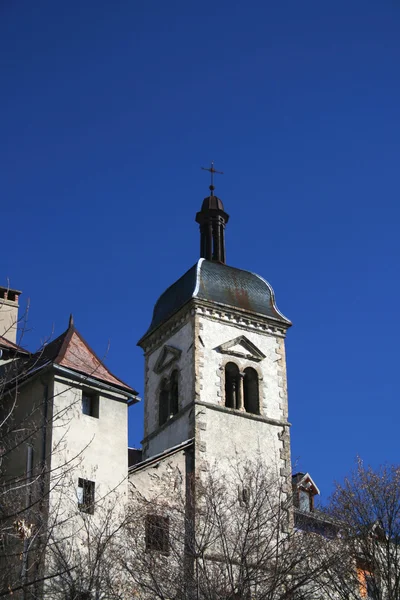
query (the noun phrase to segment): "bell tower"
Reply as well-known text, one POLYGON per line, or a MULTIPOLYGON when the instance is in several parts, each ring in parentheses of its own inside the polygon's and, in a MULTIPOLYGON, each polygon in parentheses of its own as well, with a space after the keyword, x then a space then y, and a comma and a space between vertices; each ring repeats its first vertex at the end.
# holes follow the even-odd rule
MULTIPOLYGON (((148 330, 139 342, 145 353, 145 434, 143 445, 145 459, 191 441, 194 445, 194 460, 196 472, 204 464, 217 464, 222 467, 237 459, 243 460, 260 459, 277 474, 286 479, 290 476, 290 443, 286 378, 285 337, 291 322, 278 310, 272 286, 259 275, 227 265, 225 250, 225 227, 229 219, 221 200, 214 196, 213 179, 210 191, 195 219, 200 226, 200 260, 162 294, 154 307, 153 318, 148 330)), ((216 173, 212 162, 211 175, 216 173)))

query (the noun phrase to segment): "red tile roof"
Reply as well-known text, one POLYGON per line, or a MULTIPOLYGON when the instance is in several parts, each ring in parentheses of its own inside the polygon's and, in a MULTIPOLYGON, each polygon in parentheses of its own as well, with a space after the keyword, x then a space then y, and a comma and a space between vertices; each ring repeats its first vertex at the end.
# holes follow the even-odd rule
POLYGON ((46 345, 38 352, 33 355, 29 361, 30 365, 27 370, 35 369, 35 370, 51 363, 67 368, 89 377, 109 384, 127 391, 133 395, 138 395, 134 389, 112 374, 102 361, 90 347, 81 335, 75 328, 71 320, 69 327, 64 333, 46 345))
POLYGON ((132 388, 113 375, 98 357, 75 328, 67 334, 65 341, 55 362, 60 365, 79 372, 94 378, 128 390, 134 392, 132 388))
POLYGON ((2 336, 0 336, 0 348, 6 348, 15 350, 18 352, 25 354, 30 354, 26 350, 14 343, 2 336))

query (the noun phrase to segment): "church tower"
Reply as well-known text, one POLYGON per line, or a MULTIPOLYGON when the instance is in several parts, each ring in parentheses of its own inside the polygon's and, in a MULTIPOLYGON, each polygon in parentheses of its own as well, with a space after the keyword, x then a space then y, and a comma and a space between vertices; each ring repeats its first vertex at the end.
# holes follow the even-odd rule
POLYGON ((155 305, 152 321, 148 330, 139 342, 145 353, 145 428, 143 444, 143 460, 193 440, 195 469, 201 469, 202 463, 223 465, 227 461, 260 459, 278 474, 286 478, 290 472, 290 445, 284 339, 291 322, 277 309, 273 290, 269 283, 257 274, 226 265, 225 227, 229 219, 221 200, 215 196, 213 182, 209 194, 195 218, 200 227, 200 260, 162 294, 155 305))

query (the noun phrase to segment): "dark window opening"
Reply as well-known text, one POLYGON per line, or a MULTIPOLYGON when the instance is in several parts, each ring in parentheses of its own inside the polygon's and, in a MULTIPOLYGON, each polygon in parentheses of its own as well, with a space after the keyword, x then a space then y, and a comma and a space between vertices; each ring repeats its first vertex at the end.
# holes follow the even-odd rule
POLYGON ((171 375, 170 379, 164 378, 161 383, 159 395, 159 425, 161 426, 165 423, 179 411, 179 374, 177 370, 174 370, 171 375))
POLYGON ((147 551, 156 551, 168 554, 169 552, 169 517, 164 517, 156 515, 147 515, 146 519, 145 542, 147 551))
POLYGON ((230 362, 225 365, 225 406, 229 408, 238 408, 238 397, 240 381, 240 375, 238 366, 234 363, 230 362))
POLYGON ((179 386, 178 385, 178 371, 174 370, 172 373, 170 383, 170 416, 175 415, 178 411, 179 386))
POLYGON ((256 370, 250 367, 249 367, 244 370, 244 379, 243 383, 244 387, 244 407, 246 412, 254 414, 260 414, 259 403, 259 395, 258 374, 256 370))
POLYGON ((94 514, 95 490, 95 482, 79 478, 78 481, 78 487, 77 491, 78 501, 78 507, 80 511, 90 514, 94 514))
POLYGON ((99 418, 99 395, 90 393, 84 391, 82 394, 82 413, 95 418, 99 418))
POLYGON ((161 383, 159 397, 159 425, 163 425, 168 419, 169 413, 169 405, 168 407, 169 402, 168 381, 164 378, 161 383))
POLYGON ((245 505, 248 506, 250 499, 250 489, 247 487, 241 487, 239 490, 239 501, 240 503, 245 505))

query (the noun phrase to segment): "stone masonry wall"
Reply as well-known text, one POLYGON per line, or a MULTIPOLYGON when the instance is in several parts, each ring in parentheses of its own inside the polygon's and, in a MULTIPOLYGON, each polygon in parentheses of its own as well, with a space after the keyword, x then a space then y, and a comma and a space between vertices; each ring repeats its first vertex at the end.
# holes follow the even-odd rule
POLYGON ((273 474, 282 477, 282 481, 287 485, 290 468, 290 440, 288 414, 285 352, 284 345, 284 331, 271 327, 262 327, 254 323, 254 327, 243 326, 238 316, 236 324, 234 315, 228 316, 219 311, 208 311, 201 308, 196 315, 195 325, 196 337, 196 359, 195 363, 196 375, 196 465, 199 472, 205 469, 207 465, 223 471, 231 464, 249 460, 261 460, 273 474), (235 362, 242 373, 247 366, 256 370, 259 376, 260 415, 254 415, 225 407, 225 366, 227 362, 235 362), (222 345, 243 335, 266 356, 258 362, 244 357, 233 356, 217 349, 222 345))
POLYGON ((170 335, 165 335, 156 347, 151 349, 147 354, 145 360, 145 400, 144 457, 149 457, 186 440, 191 437, 190 414, 190 406, 193 400, 193 371, 194 351, 193 320, 188 312, 185 322, 181 323, 170 335), (159 414, 159 392, 161 383, 164 377, 169 378, 174 369, 178 369, 179 377, 179 413, 160 427, 158 422, 159 414), (179 350, 180 356, 165 369, 158 373, 154 370, 165 345, 171 346, 179 350))

